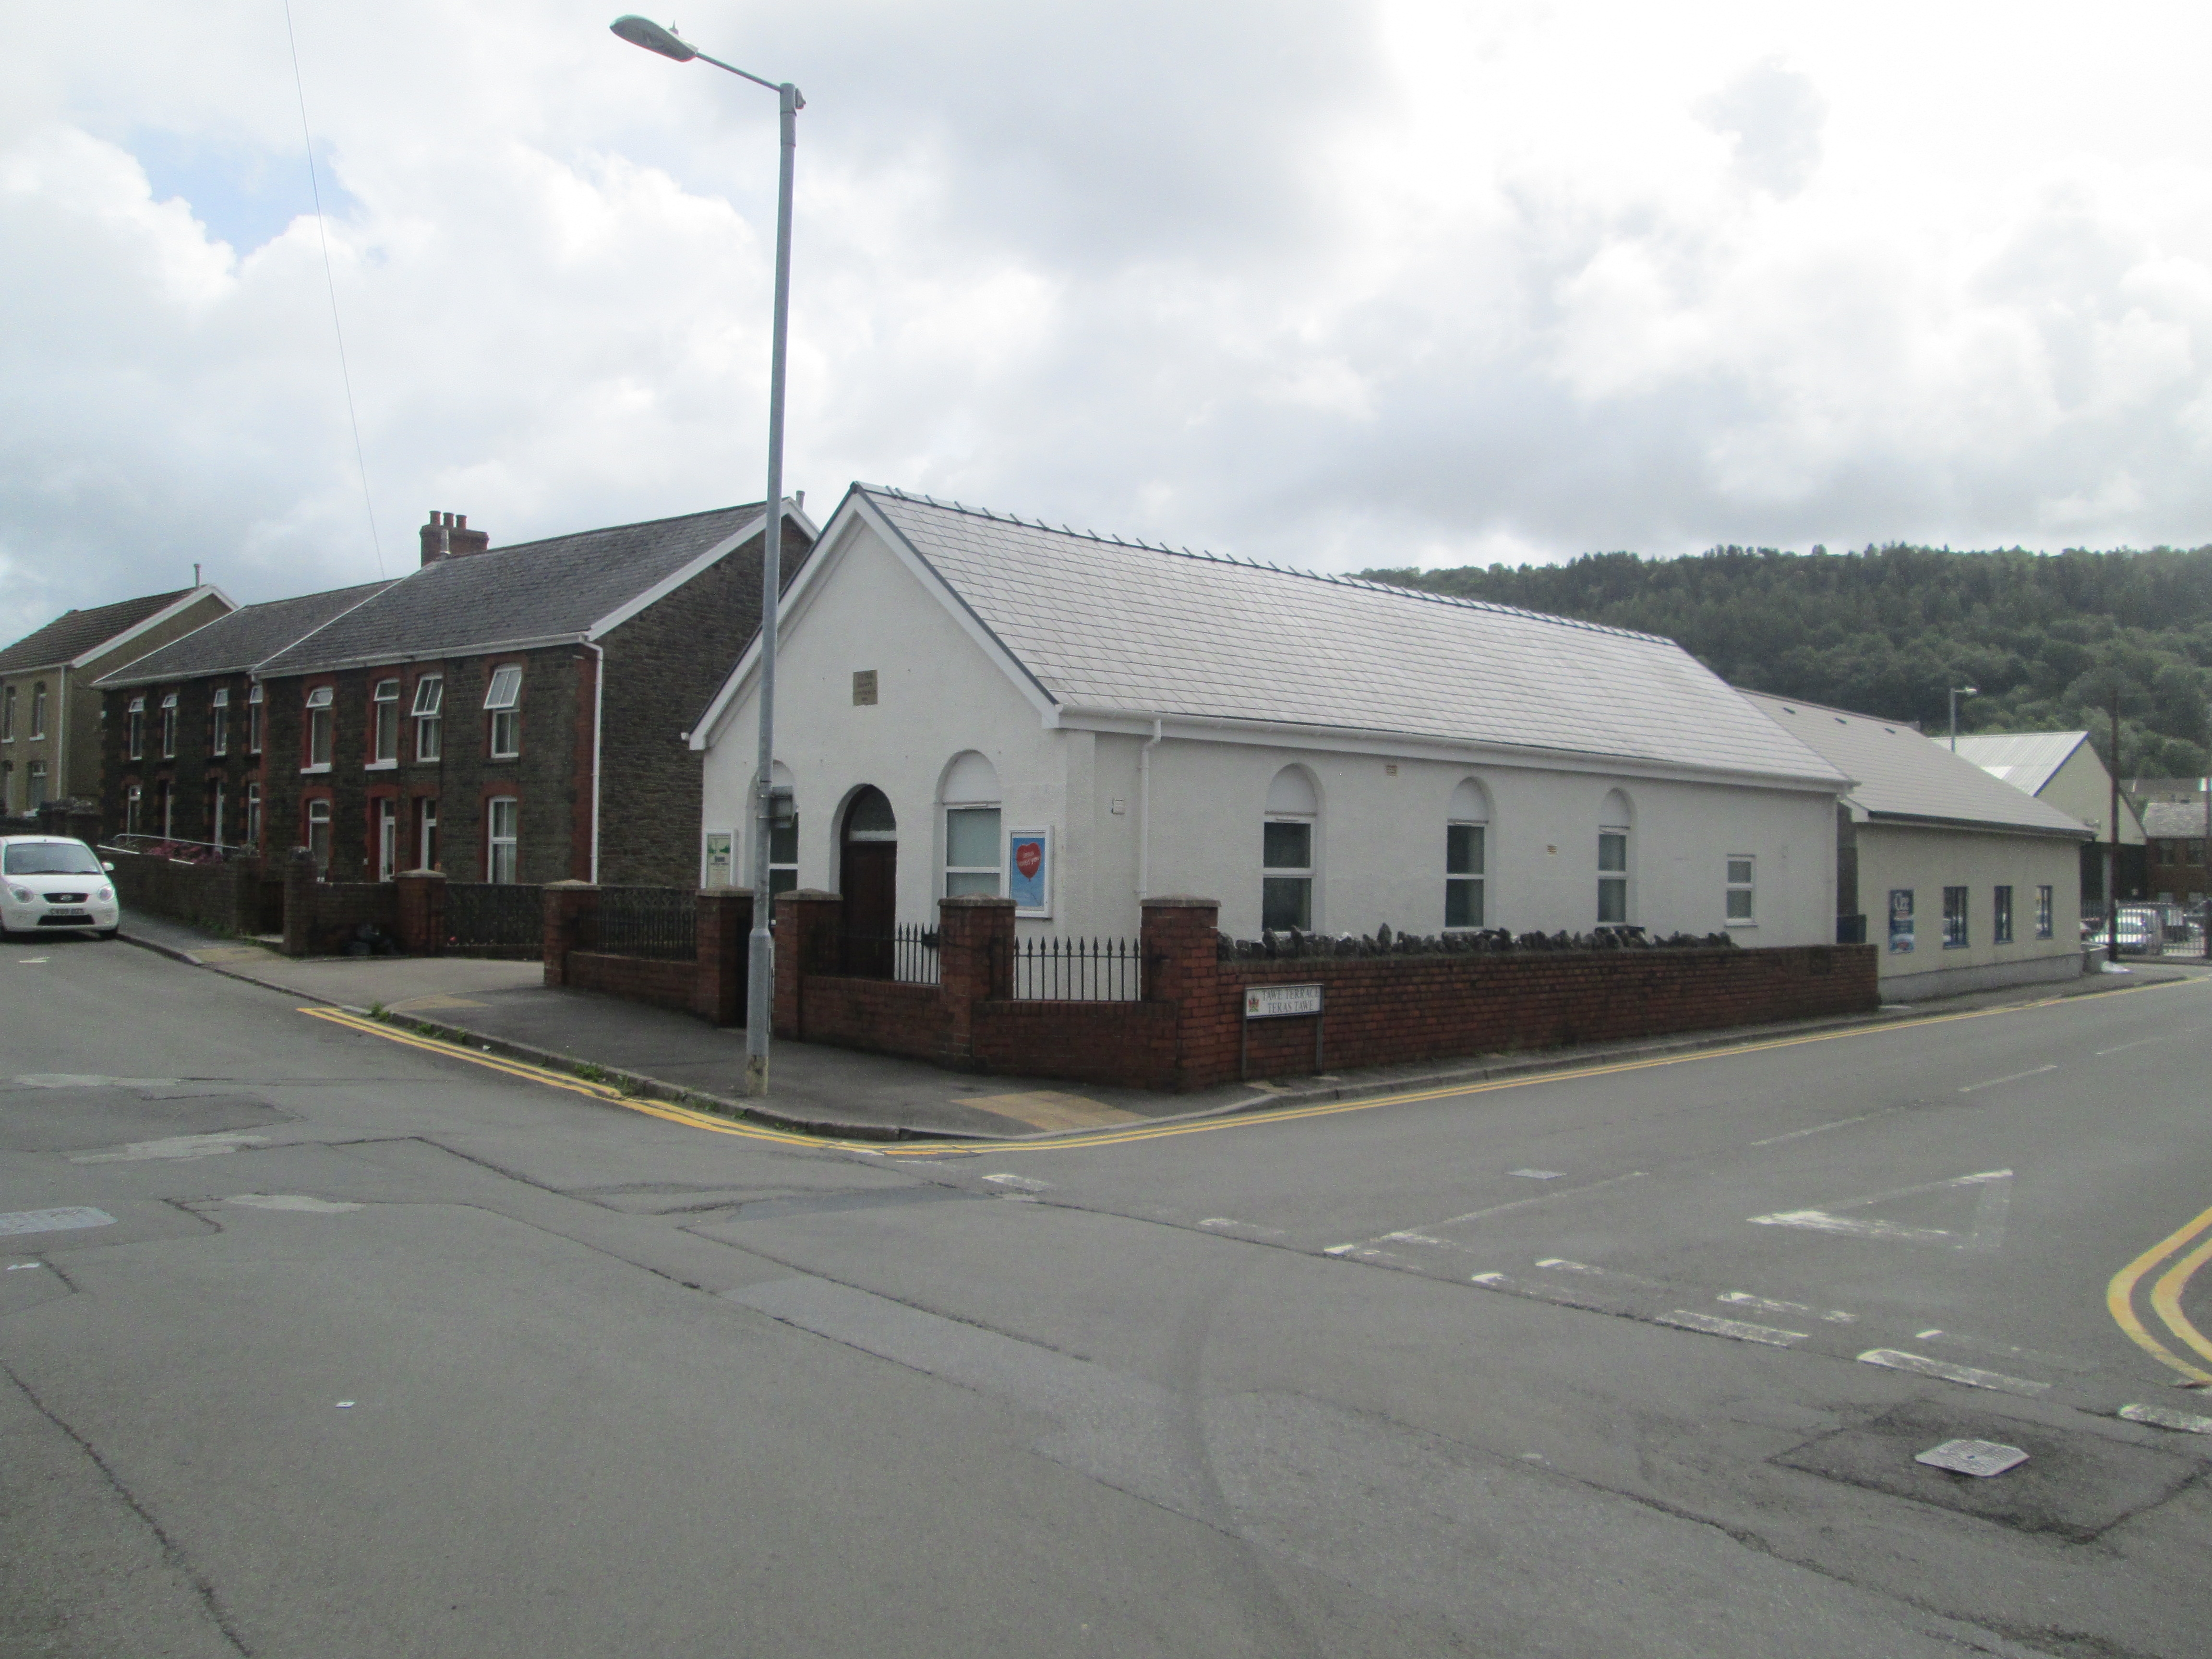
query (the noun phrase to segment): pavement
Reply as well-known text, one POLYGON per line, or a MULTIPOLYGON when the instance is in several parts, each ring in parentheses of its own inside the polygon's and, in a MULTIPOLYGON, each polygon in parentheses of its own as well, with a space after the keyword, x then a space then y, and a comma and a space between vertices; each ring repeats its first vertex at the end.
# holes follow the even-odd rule
POLYGON ((544 986, 541 963, 458 957, 287 957, 264 942, 217 936, 177 921, 125 909, 120 937, 161 954, 318 1004, 359 1010, 423 1034, 556 1069, 580 1070, 631 1093, 833 1138, 892 1140, 940 1138, 1012 1141, 1142 1121, 1176 1121, 1300 1103, 1469 1084, 1533 1073, 1656 1058, 1754 1041, 2128 988, 2207 972, 2203 963, 2148 961, 2074 981, 2010 988, 1884 1008, 1872 1014, 1740 1027, 1665 1038, 1577 1045, 1534 1053, 1363 1068, 1277 1082, 1261 1080, 1179 1094, 1037 1079, 952 1073, 918 1060, 782 1040, 774 1044, 769 1101, 743 1098, 745 1031, 590 991, 544 986))

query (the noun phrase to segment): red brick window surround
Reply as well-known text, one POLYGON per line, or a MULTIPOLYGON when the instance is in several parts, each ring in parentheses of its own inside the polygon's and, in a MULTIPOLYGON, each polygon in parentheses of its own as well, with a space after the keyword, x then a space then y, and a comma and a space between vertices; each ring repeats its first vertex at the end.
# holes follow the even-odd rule
POLYGON ((523 674, 522 664, 515 663, 494 665, 483 705, 488 715, 488 756, 495 760, 519 757, 520 733, 520 699, 523 674))

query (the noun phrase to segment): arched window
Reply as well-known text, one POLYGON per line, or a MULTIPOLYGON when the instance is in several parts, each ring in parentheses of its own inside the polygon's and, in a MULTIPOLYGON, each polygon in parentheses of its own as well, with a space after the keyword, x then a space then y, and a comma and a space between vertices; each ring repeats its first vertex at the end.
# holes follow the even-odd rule
POLYGON ((1469 778, 1459 783, 1449 805, 1446 840, 1445 923, 1446 929, 1477 929, 1486 927, 1486 843, 1490 810, 1487 794, 1478 781, 1469 778))
POLYGON ((969 750, 957 757, 947 769, 940 792, 945 814, 945 850, 944 896, 999 896, 1002 890, 1000 787, 995 769, 984 755, 969 750))
POLYGON ((1273 780, 1267 794, 1263 834, 1262 927, 1270 931, 1310 930, 1314 924, 1315 842, 1319 808, 1317 792, 1310 773, 1296 765, 1283 768, 1273 780))
POLYGON ((1631 811, 1629 800, 1622 792, 1614 789, 1607 795, 1601 811, 1598 840, 1598 884, 1597 922, 1601 925, 1626 925, 1630 920, 1630 861, 1631 811))

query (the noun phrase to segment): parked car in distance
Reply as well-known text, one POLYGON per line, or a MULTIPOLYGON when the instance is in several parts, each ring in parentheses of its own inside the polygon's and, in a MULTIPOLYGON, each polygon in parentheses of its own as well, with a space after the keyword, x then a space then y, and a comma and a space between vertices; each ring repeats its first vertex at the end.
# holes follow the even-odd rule
POLYGON ((92 929, 102 939, 113 939, 119 927, 119 908, 107 866, 85 842, 75 839, 35 836, 0 836, 0 937, 70 929, 92 929))

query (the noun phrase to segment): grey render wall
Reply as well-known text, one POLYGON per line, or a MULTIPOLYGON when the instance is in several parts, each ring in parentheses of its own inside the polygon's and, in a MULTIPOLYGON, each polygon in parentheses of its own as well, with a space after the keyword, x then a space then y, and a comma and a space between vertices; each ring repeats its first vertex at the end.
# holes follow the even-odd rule
MULTIPOLYGON (((605 667, 601 750, 605 771, 600 803, 599 878, 603 884, 693 886, 698 881, 703 757, 689 750, 684 735, 720 687, 759 628, 763 542, 757 536, 604 637, 605 667)), ((781 555, 786 587, 812 548, 796 526, 786 520, 781 555)))

